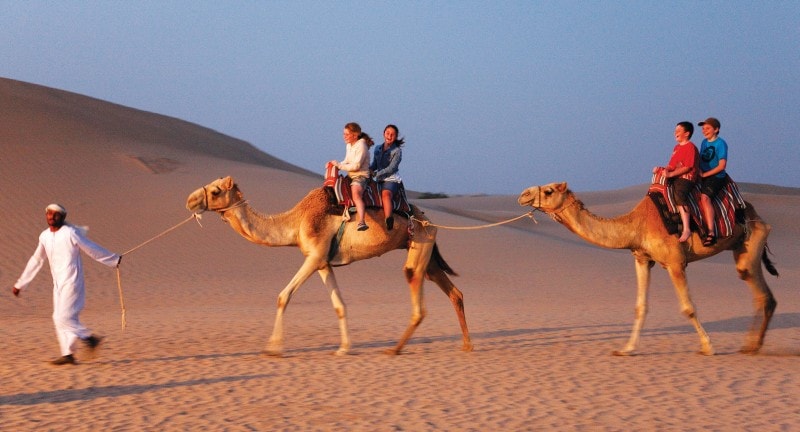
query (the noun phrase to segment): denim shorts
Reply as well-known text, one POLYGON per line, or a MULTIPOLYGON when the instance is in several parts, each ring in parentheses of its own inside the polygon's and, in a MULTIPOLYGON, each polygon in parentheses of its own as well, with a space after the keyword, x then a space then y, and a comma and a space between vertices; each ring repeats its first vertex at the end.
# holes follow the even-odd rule
POLYGON ((393 197, 394 196, 399 192, 400 183, 398 182, 391 181, 387 181, 385 182, 381 182, 379 183, 381 191, 386 190, 392 191, 391 192, 393 197))

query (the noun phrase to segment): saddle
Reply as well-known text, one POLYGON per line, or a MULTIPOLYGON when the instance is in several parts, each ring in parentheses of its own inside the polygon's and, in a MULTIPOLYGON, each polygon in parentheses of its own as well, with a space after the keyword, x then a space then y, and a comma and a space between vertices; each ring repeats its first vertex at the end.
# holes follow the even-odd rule
MULTIPOLYGON (((336 235, 332 240, 328 255, 328 262, 332 261, 338 252, 344 233, 345 224, 350 218, 350 214, 355 212, 354 204, 351 193, 351 178, 339 174, 339 169, 328 163, 323 185, 334 204, 343 207, 342 222, 336 235)), ((363 198, 366 207, 382 208, 382 197, 379 185, 369 178, 363 194, 363 198)), ((407 199, 404 187, 401 181, 397 194, 393 194, 393 212, 410 219, 412 212, 411 207, 407 199)), ((409 232, 409 242, 413 235, 410 223, 407 228, 409 232)))
MULTIPOLYGON (((326 173, 323 185, 330 188, 335 196, 337 205, 344 206, 347 210, 354 206, 351 193, 351 180, 349 177, 340 175, 337 168, 329 164, 326 168, 326 173)), ((363 194, 363 199, 366 207, 371 208, 382 208, 382 197, 379 184, 369 178, 363 194)), ((393 195, 392 205, 393 211, 407 217, 411 214, 411 207, 407 199, 404 187, 401 181, 397 194, 393 195)))
MULTIPOLYGON (((744 209, 746 205, 736 184, 728 175, 724 186, 716 196, 711 199, 715 210, 715 219, 714 223, 717 237, 722 238, 732 236, 734 224, 744 224, 744 209)), ((670 234, 681 234, 681 221, 678 207, 675 203, 672 183, 665 177, 663 168, 660 168, 653 174, 651 184, 648 190, 648 194, 658 209, 666 228, 670 234)), ((703 236, 708 235, 700 207, 700 186, 698 182, 689 194, 689 207, 690 219, 693 225, 692 230, 698 232, 703 236)))

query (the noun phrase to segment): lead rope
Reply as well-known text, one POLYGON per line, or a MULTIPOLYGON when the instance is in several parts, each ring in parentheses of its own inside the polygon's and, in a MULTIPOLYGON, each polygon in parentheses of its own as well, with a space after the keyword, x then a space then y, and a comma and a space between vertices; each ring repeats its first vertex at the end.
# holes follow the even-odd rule
POLYGON ((419 223, 423 227, 431 226, 439 228, 457 230, 471 230, 482 229, 501 225, 515 221, 528 216, 535 223, 539 224, 534 217, 533 214, 535 210, 531 211, 511 219, 489 224, 474 226, 450 226, 434 224, 427 220, 421 220, 412 215, 410 219, 419 223))
MULTIPOLYGON (((150 239, 127 251, 121 254, 120 258, 142 247, 174 230, 193 219, 197 221, 198 225, 202 226, 200 223, 201 215, 198 213, 194 213, 185 220, 166 230, 150 239)), ((121 273, 118 263, 116 270, 121 311, 121 327, 124 332, 127 324, 126 321, 126 309, 124 303, 124 299, 121 281, 121 273)))

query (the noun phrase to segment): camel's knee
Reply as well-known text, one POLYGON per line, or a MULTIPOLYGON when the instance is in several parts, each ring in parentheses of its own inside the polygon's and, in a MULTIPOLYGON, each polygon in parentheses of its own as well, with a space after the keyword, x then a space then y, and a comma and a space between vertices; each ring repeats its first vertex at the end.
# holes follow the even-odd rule
POLYGON ((417 287, 422 286, 425 276, 422 272, 419 272, 412 268, 404 268, 404 273, 408 284, 412 287, 417 287))
POLYGON ((639 320, 644 319, 647 313, 647 307, 643 305, 640 305, 635 307, 635 319, 639 320))
POLYGON ((406 279, 409 284, 414 280, 414 269, 409 267, 404 267, 404 272, 406 279))
POLYGON ((411 324, 415 326, 419 326, 422 322, 424 319, 426 315, 426 311, 423 309, 417 313, 413 314, 411 320, 411 324))
POLYGON ((751 277, 751 273, 749 269, 743 269, 737 268, 737 270, 738 276, 740 280, 747 280, 751 277))

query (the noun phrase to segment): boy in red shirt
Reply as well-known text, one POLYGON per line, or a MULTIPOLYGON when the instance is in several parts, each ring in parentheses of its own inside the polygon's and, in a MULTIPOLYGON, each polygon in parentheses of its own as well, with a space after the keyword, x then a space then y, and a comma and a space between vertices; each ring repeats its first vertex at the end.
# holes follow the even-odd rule
POLYGON ((684 243, 691 235, 688 205, 689 195, 699 176, 699 152, 697 148, 690 140, 694 129, 692 123, 684 121, 677 124, 674 133, 677 142, 675 146, 670 160, 664 171, 665 177, 673 179, 673 187, 675 200, 680 212, 683 228, 679 241, 684 243))

